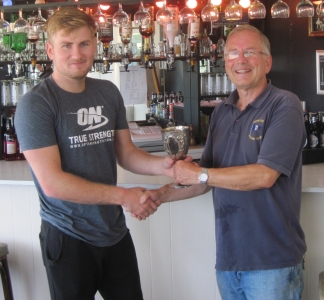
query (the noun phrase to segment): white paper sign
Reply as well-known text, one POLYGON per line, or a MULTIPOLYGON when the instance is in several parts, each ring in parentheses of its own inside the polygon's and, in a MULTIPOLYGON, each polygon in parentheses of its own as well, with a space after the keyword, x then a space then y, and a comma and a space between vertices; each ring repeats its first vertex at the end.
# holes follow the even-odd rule
MULTIPOLYGON (((129 72, 120 72, 120 91, 122 96, 124 100, 125 105, 141 104, 146 103, 147 93, 147 86, 146 69, 139 66, 129 66, 128 68, 129 72)), ((124 67, 121 66, 119 70, 124 71, 124 67)))

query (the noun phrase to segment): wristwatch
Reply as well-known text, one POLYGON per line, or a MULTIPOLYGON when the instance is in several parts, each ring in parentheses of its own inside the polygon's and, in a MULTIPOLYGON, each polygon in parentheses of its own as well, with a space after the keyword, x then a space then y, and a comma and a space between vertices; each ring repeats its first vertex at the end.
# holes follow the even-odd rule
POLYGON ((208 174, 208 170, 207 168, 203 168, 201 174, 200 172, 199 178, 200 184, 208 185, 207 184, 208 178, 209 178, 208 174))

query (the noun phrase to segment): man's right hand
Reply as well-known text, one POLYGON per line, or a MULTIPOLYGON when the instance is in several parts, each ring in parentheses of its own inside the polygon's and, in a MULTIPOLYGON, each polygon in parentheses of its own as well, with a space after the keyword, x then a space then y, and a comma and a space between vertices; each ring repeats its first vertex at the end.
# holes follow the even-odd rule
POLYGON ((127 196, 127 200, 123 205, 123 206, 127 212, 129 212, 133 215, 134 215, 139 219, 144 220, 156 211, 158 207, 162 203, 159 201, 154 201, 150 199, 146 199, 145 203, 141 204, 140 200, 146 191, 146 189, 141 187, 136 187, 132 188, 129 188, 128 191, 127 196))

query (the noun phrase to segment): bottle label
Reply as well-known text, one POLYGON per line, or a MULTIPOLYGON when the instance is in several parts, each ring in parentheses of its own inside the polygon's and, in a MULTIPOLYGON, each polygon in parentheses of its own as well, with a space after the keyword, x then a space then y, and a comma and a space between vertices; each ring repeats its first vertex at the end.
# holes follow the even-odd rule
POLYGON ((132 28, 128 26, 122 26, 121 29, 121 33, 123 36, 127 36, 130 37, 132 33, 132 28))
POLYGON ((166 26, 166 31, 168 31, 177 32, 178 30, 178 23, 174 22, 170 22, 172 23, 167 23, 166 26))
POLYGON ((16 152, 16 142, 14 141, 7 141, 6 144, 6 154, 15 154, 16 152))
POLYGON ((314 134, 310 134, 309 137, 309 147, 312 148, 316 148, 318 144, 318 137, 314 134))
POLYGON ((188 36, 192 37, 197 38, 199 37, 200 29, 200 23, 198 22, 193 22, 195 23, 190 23, 190 35, 188 36))
POLYGON ((321 148, 324 148, 324 133, 321 133, 320 136, 320 144, 319 144, 321 148))

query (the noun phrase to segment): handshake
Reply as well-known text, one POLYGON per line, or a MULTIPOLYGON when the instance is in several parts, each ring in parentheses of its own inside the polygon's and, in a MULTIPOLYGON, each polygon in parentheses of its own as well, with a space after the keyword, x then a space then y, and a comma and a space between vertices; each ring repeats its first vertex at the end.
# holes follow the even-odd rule
MULTIPOLYGON (((195 195, 189 193, 190 188, 180 189, 174 189, 169 185, 165 185, 158 189, 152 190, 148 190, 142 187, 137 187, 128 189, 128 194, 127 199, 123 205, 126 211, 131 213, 132 216, 140 220, 144 220, 152 214, 156 212, 159 206, 163 203, 182 199, 186 198, 190 198, 195 195), (187 190, 189 191, 182 191, 187 190)), ((197 174, 200 174, 200 168, 196 162, 192 162, 192 158, 188 156, 184 160, 180 160, 172 164, 171 168, 165 170, 165 175, 172 177, 175 181, 177 183, 185 185, 194 185, 199 183, 197 174)))

